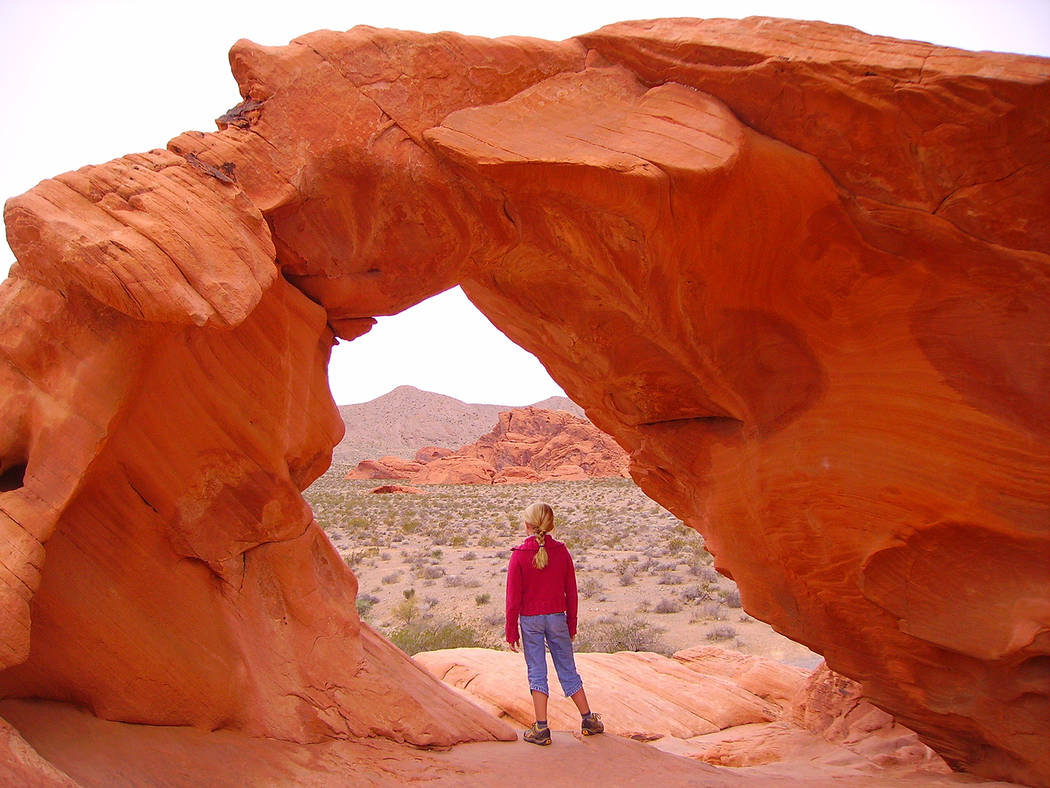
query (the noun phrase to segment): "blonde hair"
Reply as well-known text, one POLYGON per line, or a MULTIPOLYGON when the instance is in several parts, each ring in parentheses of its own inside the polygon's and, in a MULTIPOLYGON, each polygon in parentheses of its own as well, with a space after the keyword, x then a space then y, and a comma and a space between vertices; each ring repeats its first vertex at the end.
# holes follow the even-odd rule
POLYGON ((534 568, 542 570, 548 565, 548 557, 545 545, 545 537, 554 529, 554 514, 552 508, 547 503, 535 503, 524 509, 524 521, 534 532, 538 547, 537 552, 533 559, 534 568))

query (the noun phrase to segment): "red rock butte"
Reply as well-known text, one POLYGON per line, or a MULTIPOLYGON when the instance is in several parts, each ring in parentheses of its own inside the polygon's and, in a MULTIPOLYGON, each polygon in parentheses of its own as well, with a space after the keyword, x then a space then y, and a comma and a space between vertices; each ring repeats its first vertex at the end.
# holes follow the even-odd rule
POLYGON ((160 149, 60 175, 7 202, 4 221, 17 261, 0 292, 0 534, 0 695, 73 701, 106 719, 232 729, 293 741, 380 736, 421 745, 511 737, 514 732, 429 676, 355 617, 355 578, 322 534, 299 493, 326 468, 342 427, 325 379, 333 337, 356 338, 375 322, 456 284, 509 338, 536 355, 588 418, 630 452, 632 475, 645 491, 703 534, 721 570, 738 581, 746 611, 813 649, 960 770, 1033 784, 1050 784, 1050 308, 1050 60, 879 38, 827 24, 757 19, 629 21, 561 42, 359 29, 310 33, 280 48, 237 42, 229 57, 244 100, 209 133, 185 132, 160 149))
POLYGON ((618 444, 586 420, 562 411, 553 411, 529 406, 501 412, 494 428, 474 442, 454 451, 438 447, 421 447, 412 460, 391 456, 361 461, 344 477, 348 480, 369 479, 406 479, 418 484, 504 484, 540 482, 545 480, 580 481, 591 478, 624 477, 628 475, 629 458, 618 444))

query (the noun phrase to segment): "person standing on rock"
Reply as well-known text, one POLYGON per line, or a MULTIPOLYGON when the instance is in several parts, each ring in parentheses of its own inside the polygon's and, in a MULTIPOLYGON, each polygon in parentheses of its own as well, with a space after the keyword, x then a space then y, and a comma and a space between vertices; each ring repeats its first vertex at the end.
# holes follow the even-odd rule
POLYGON ((577 630, 578 597, 573 561, 566 546, 549 536, 554 527, 554 512, 546 503, 534 503, 524 510, 524 522, 527 538, 520 546, 513 548, 508 568, 506 594, 506 640, 513 651, 518 652, 520 621, 520 638, 526 661, 528 678, 537 720, 523 735, 524 741, 542 746, 551 744, 552 739, 547 720, 548 690, 546 653, 549 649, 563 692, 575 702, 581 714, 581 732, 585 735, 601 734, 605 728, 599 716, 590 709, 581 679, 576 669, 572 646, 577 630))

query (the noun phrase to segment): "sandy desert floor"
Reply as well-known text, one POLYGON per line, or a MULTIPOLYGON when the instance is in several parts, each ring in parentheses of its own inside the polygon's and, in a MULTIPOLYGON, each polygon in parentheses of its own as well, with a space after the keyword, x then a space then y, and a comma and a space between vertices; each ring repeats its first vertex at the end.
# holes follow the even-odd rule
POLYGON ((580 630, 576 643, 578 651, 650 650, 665 653, 696 645, 713 644, 810 668, 821 658, 743 612, 735 583, 714 571, 711 556, 704 550, 702 537, 649 498, 631 480, 615 479, 511 485, 433 485, 423 494, 374 494, 369 491, 386 481, 344 481, 347 466, 335 465, 305 492, 317 519, 359 578, 358 608, 362 617, 409 652, 466 645, 499 647, 502 642, 505 575, 511 548, 525 538, 520 513, 530 502, 545 501, 556 510, 555 537, 567 543, 575 558, 580 599, 580 630))

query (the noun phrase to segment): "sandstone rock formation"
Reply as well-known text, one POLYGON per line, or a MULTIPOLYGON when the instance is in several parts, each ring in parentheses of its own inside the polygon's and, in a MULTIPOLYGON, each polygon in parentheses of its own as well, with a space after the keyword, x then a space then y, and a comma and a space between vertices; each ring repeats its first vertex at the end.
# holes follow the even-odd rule
POLYGON ((565 412, 526 407, 500 413, 496 426, 487 434, 454 452, 438 447, 423 447, 416 452, 415 460, 390 457, 362 461, 346 475, 345 479, 405 479, 420 484, 496 484, 536 482, 546 480, 572 481, 614 476, 627 477, 628 457, 621 447, 586 420, 565 412))
POLYGON ((416 462, 425 464, 437 459, 453 454, 453 450, 448 448, 435 446, 424 446, 416 451, 414 458, 416 462))
POLYGON ((386 479, 413 479, 423 468, 425 463, 392 456, 386 456, 375 460, 363 460, 344 477, 349 480, 386 479))
MULTIPOLYGON (((603 711, 608 733, 648 742, 664 750, 721 766, 746 767, 801 762, 828 775, 936 775, 951 772, 947 764, 908 730, 860 697, 859 685, 821 666, 810 672, 765 659, 706 646, 677 653, 671 658, 652 653, 576 654, 576 660, 593 708, 603 711)), ((436 676, 513 725, 528 727, 534 716, 525 678, 524 664, 519 653, 463 648, 416 654, 414 659, 436 676)), ((572 702, 556 693, 550 698, 549 719, 553 730, 572 730, 579 727, 579 715, 572 702)))
MULTIPOLYGON (((474 441, 497 421, 499 413, 516 407, 509 405, 466 403, 452 397, 403 385, 371 401, 338 407, 346 429, 344 436, 333 451, 333 461, 354 464, 365 459, 389 455, 408 457, 420 446, 458 447, 474 441)), ((546 410, 562 410, 578 416, 584 416, 582 408, 565 397, 552 397, 531 405, 546 410)))
POLYGON ((0 291, 0 694, 72 700, 107 718, 226 727, 294 740, 377 734, 423 744, 510 735, 417 669, 355 618, 354 579, 320 533, 298 493, 324 469, 343 428, 323 379, 331 343, 456 283, 511 339, 535 354, 589 418, 631 454, 631 474, 649 494, 705 535, 720 569, 736 579, 747 611, 816 651, 959 769, 1050 785, 1050 532, 1050 309, 1050 127, 1050 62, 1032 57, 967 52, 864 35, 847 27, 758 19, 627 22, 559 43, 359 29, 309 34, 282 48, 238 42, 230 58, 244 101, 220 119, 218 133, 186 132, 162 149, 61 175, 6 203, 5 223, 18 262, 0 291))
POLYGON ((404 485, 382 485, 369 491, 370 493, 379 494, 425 494, 425 490, 419 487, 404 485))

